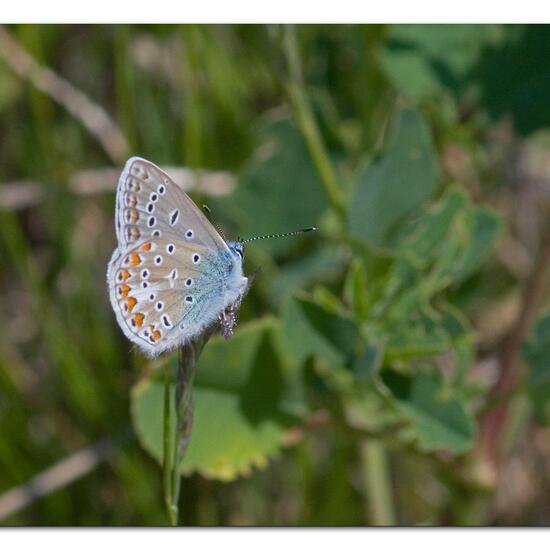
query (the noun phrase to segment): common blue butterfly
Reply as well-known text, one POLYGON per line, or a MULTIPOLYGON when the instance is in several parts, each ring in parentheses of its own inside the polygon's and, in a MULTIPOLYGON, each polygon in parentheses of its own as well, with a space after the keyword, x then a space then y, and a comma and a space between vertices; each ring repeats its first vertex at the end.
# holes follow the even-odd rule
MULTIPOLYGON (((244 240, 226 241, 189 197, 169 176, 153 163, 138 157, 132 157, 127 162, 117 184, 115 221, 118 244, 108 265, 107 278, 111 303, 118 322, 125 335, 142 350, 151 357, 183 345, 199 335, 211 324, 220 321, 225 336, 230 336, 235 323, 235 313, 250 281, 243 273, 244 240)), ((296 234, 317 228, 309 228, 284 235, 296 234)), ((254 237, 246 241, 270 237, 254 237)))

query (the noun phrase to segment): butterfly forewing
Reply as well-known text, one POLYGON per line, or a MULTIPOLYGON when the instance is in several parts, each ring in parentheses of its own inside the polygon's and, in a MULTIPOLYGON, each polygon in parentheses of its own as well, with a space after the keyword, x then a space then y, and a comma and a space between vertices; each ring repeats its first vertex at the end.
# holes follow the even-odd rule
POLYGON ((122 248, 125 246, 129 247, 151 238, 176 239, 196 243, 209 248, 227 250, 227 244, 216 231, 209 231, 211 224, 200 210, 193 202, 174 182, 167 174, 150 162, 134 156, 127 161, 118 183, 116 207, 117 211, 116 218, 117 237, 122 248))

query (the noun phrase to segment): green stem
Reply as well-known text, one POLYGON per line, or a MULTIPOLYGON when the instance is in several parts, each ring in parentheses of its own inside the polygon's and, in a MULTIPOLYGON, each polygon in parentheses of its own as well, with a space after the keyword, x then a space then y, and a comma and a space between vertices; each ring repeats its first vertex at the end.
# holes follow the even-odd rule
POLYGON ((164 362, 164 430, 163 453, 163 465, 165 501, 170 524, 177 527, 179 518, 179 502, 181 482, 181 463, 189 443, 192 429, 193 415, 192 385, 197 362, 203 347, 210 337, 218 329, 215 323, 198 338, 186 344, 179 349, 175 388, 175 405, 176 421, 175 430, 171 429, 170 379, 168 361, 164 362))
POLYGON ((192 384, 197 360, 205 340, 200 339, 195 342, 187 344, 179 349, 177 372, 177 378, 175 390, 176 422, 175 438, 173 443, 170 481, 171 503, 171 513, 174 519, 173 525, 177 525, 179 513, 179 502, 181 483, 181 463, 190 440, 193 417, 192 384))
POLYGON ((203 129, 206 124, 203 120, 203 114, 199 74, 203 68, 201 63, 200 54, 201 31, 200 27, 193 25, 184 25, 182 29, 183 51, 182 59, 183 67, 183 73, 185 80, 183 103, 184 114, 183 129, 183 148, 185 165, 194 168, 201 168, 203 164, 203 129))
POLYGON ((173 511, 173 495, 171 481, 171 454, 170 450, 171 446, 171 419, 170 410, 171 406, 170 391, 170 377, 168 360, 164 360, 164 412, 163 435, 163 469, 164 495, 167 512, 170 525, 177 525, 177 518, 174 522, 173 511))
POLYGON ((139 141, 139 133, 136 121, 139 120, 137 113, 135 93, 135 77, 133 69, 134 65, 129 59, 131 48, 131 27, 124 25, 117 25, 113 27, 114 39, 114 48, 113 46, 114 57, 115 98, 118 117, 121 122, 124 134, 130 145, 133 150, 137 150, 139 141))
POLYGON ((371 525, 388 526, 395 525, 396 522, 392 492, 390 474, 387 461, 386 451, 382 442, 372 440, 362 442, 360 449, 362 460, 366 492, 368 497, 369 521, 371 525))
POLYGON ((344 194, 339 185, 320 132, 316 122, 304 88, 302 73, 294 26, 287 24, 284 28, 284 48, 290 74, 288 89, 292 107, 298 124, 329 199, 334 208, 342 215, 344 214, 345 204, 344 194))

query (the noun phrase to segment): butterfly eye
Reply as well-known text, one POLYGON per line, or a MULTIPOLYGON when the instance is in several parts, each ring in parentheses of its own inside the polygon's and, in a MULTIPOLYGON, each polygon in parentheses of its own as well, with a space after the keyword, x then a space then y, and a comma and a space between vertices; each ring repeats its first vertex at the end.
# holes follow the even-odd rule
POLYGON ((198 254, 194 254, 192 258, 193 262, 196 264, 198 264, 200 261, 200 255, 198 254))
POLYGON ((169 254, 173 254, 175 250, 175 248, 174 244, 171 243, 167 245, 166 249, 168 253, 169 254))
POLYGON ((193 279, 192 278, 188 278, 187 280, 186 278, 185 285, 188 287, 192 286, 193 282, 193 279))
POLYGON ((190 229, 188 229, 185 235, 187 239, 192 239, 194 235, 193 231, 190 229))
POLYGON ((162 256, 158 255, 156 255, 154 260, 156 265, 161 265, 163 260, 162 256))
POLYGON ((150 199, 153 203, 157 201, 158 200, 158 196, 157 193, 154 192, 150 194, 150 199))
POLYGON ((150 201, 147 205, 147 211, 148 213, 152 213, 154 211, 155 207, 155 205, 151 202, 150 201))
POLYGON ((194 300, 192 295, 187 295, 185 299, 188 303, 193 303, 194 300))
POLYGON ((155 306, 158 311, 162 311, 164 307, 164 303, 162 301, 158 301, 155 306))
POLYGON ((161 231, 157 229, 152 232, 152 236, 155 237, 160 237, 161 235, 161 231))
POLYGON ((154 227, 156 224, 156 218, 154 216, 150 216, 148 219, 148 226, 150 227, 154 227))
POLYGON ((149 276, 149 271, 147 269, 143 269, 141 273, 141 278, 143 279, 147 279, 149 276))
POLYGON ((160 195, 164 195, 165 193, 165 189, 164 185, 160 185, 157 190, 160 195))

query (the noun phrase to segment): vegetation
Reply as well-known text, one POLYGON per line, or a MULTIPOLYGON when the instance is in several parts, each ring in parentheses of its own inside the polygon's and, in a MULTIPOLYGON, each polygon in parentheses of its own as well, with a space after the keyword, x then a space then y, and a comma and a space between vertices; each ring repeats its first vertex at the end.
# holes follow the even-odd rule
POLYGON ((193 380, 194 420, 190 443, 181 465, 179 525, 548 525, 550 521, 550 235, 549 214, 550 70, 547 61, 550 26, 232 26, 19 26, 0 27, 0 367, 0 522, 5 525, 160 525, 168 522, 163 496, 163 360, 174 380, 178 354, 152 363, 129 345, 116 323, 105 284, 106 265, 116 243, 113 219, 116 178, 127 158, 135 153, 163 166, 188 187, 198 204, 207 203, 228 236, 252 236, 317 225, 320 231, 292 238, 248 243, 244 271, 258 273, 242 305, 234 338, 211 337, 199 357, 193 380))

